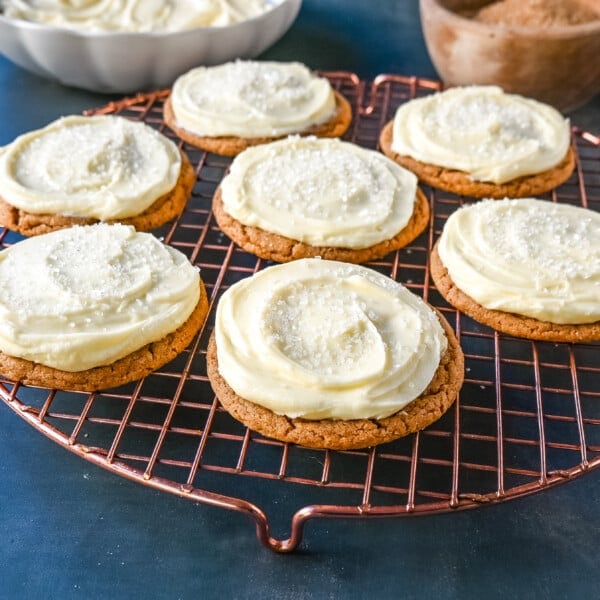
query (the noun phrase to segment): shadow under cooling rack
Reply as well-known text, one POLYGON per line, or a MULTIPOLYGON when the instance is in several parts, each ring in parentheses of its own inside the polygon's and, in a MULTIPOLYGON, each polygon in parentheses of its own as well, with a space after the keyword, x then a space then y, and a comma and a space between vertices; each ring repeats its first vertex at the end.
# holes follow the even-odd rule
MULTIPOLYGON (((228 415, 216 400, 206 376, 205 355, 216 303, 224 289, 268 264, 240 250, 218 229, 211 213, 211 198, 231 159, 205 153, 183 143, 164 125, 162 109, 167 90, 116 102, 90 113, 118 114, 153 125, 175 140, 195 164, 198 180, 184 214, 174 223, 154 232, 200 267, 211 301, 211 311, 203 331, 189 348, 161 370, 140 381, 116 389, 90 394, 28 387, 0 380, 0 396, 16 413, 51 439, 91 462, 146 485, 197 501, 245 513, 255 520, 258 538, 273 550, 292 551, 301 541, 304 524, 309 518, 335 516, 403 516, 471 508, 528 494, 576 477, 600 465, 600 345, 533 342, 500 335, 449 308, 430 281, 428 254, 448 215, 469 199, 424 187, 432 208, 431 227, 408 247, 367 265, 401 282, 443 312, 456 331, 465 354, 465 384, 454 407, 436 423, 420 433, 365 451, 321 451, 280 443, 251 432, 228 415), (271 534, 273 524, 286 533, 282 538, 271 534)), ((380 131, 402 101, 440 89, 438 82, 384 74, 371 82, 360 81, 353 73, 326 73, 334 85, 353 105, 354 119, 345 139, 375 149, 380 131)), ((600 138, 574 128, 573 137, 578 166, 569 180, 545 198, 600 210, 600 138)), ((0 237, 5 246, 20 238, 5 230, 0 237)))

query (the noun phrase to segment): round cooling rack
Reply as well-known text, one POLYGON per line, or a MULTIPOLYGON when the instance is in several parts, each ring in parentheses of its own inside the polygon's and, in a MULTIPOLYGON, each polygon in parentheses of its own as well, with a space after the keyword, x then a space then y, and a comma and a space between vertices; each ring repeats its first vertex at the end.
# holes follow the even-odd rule
MULTIPOLYGON (((272 441, 248 430, 219 407, 206 376, 205 354, 217 300, 225 288, 269 264, 240 250, 218 229, 211 212, 211 196, 230 164, 230 159, 202 152, 180 141, 164 123, 162 109, 168 90, 112 103, 89 113, 118 114, 150 124, 178 142, 196 167, 197 181, 186 210, 176 222, 155 232, 199 267, 212 303, 208 321, 194 343, 171 363, 141 381, 118 388, 90 394, 29 387, 0 379, 0 398, 32 426, 82 458, 142 484, 200 502, 245 513, 254 520, 260 542, 281 553, 295 549, 301 541, 305 522, 317 517, 409 516, 472 508, 530 494, 584 474, 600 465, 600 345, 532 342, 497 333, 450 308, 431 283, 427 256, 447 217, 468 198, 424 187, 432 207, 430 227, 412 245, 368 266, 398 280, 441 310, 455 329, 465 354, 465 382, 456 405, 428 429, 403 439, 362 451, 320 451, 272 441)), ((324 73, 353 106, 355 117, 345 139, 376 149, 380 130, 403 101, 441 89, 439 82, 387 74, 366 82, 347 72, 324 73)), ((600 138, 575 128, 572 135, 578 163, 571 178, 545 198, 600 210, 600 138)), ((3 246, 17 241, 19 237, 5 230, 0 236, 3 246)))

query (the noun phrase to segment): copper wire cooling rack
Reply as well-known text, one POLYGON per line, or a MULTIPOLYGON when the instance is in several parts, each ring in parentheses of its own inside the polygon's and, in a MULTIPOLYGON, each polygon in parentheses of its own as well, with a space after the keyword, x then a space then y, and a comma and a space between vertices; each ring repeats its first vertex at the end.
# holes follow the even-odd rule
MULTIPOLYGON (((260 542, 281 553, 295 549, 301 541, 305 522, 316 517, 404 516, 471 508, 525 495, 571 479, 600 466, 600 346, 596 344, 561 344, 533 342, 498 334, 450 308, 433 287, 428 267, 428 253, 448 216, 467 199, 425 187, 432 209, 431 226, 412 245, 368 266, 400 281, 441 310, 454 327, 466 355, 466 379, 458 402, 441 420, 416 435, 364 451, 318 451, 272 441, 246 429, 220 408, 206 377, 205 352, 217 300, 225 288, 268 264, 236 248, 218 229, 211 213, 211 197, 231 160, 194 149, 178 140, 163 122, 162 106, 168 92, 163 91, 113 103, 90 113, 118 114, 153 125, 180 143, 197 169, 197 184, 185 212, 175 223, 156 232, 200 267, 212 303, 207 324, 190 348, 167 366, 143 380, 116 389, 90 394, 28 387, 0 379, 0 396, 15 412, 54 441, 87 460, 130 479, 199 502, 246 513, 254 520, 260 542), (280 538, 272 533, 275 523, 284 531, 280 538)), ((401 102, 440 89, 436 81, 385 75, 366 83, 351 73, 326 73, 336 88, 353 103, 355 117, 346 139, 376 149, 379 132, 401 102)), ((576 129, 572 130, 578 165, 570 180, 546 198, 600 210, 600 138, 576 129)), ((0 240, 6 246, 19 238, 3 231, 0 240)))

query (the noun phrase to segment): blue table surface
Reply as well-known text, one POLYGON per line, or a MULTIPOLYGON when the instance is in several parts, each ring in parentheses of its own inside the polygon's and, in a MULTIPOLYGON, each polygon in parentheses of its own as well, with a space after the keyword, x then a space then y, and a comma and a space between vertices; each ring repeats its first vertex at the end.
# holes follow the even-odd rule
MULTIPOLYGON (((0 598, 292 598, 593 598, 600 598, 600 473, 594 472, 568 483, 525 498, 470 511, 417 518, 310 521, 305 532, 305 545, 295 555, 277 555, 258 545, 253 524, 242 515, 194 503, 138 485, 87 463, 46 439, 0 403, 0 598)), ((283 60, 298 59, 317 69, 350 70, 367 79, 385 71, 436 78, 421 35, 416 0, 366 2, 346 0, 305 0, 299 18, 285 37, 263 57, 283 60)), ((44 124, 58 116, 105 104, 109 97, 73 89, 33 76, 0 57, 0 145, 11 141, 16 135, 44 124)), ((597 99, 570 115, 574 123, 596 132, 600 131, 600 104, 597 99)))

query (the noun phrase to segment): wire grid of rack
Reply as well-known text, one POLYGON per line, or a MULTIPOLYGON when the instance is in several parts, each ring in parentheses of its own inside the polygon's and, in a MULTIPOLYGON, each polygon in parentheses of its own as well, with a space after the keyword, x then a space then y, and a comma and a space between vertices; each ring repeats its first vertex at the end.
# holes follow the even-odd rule
MULTIPOLYGON (((211 196, 230 164, 230 159, 203 152, 181 142, 163 123, 162 105, 168 94, 166 90, 113 103, 88 113, 118 114, 150 124, 176 140, 194 163, 198 179, 186 210, 177 221, 154 232, 200 267, 212 305, 207 323, 193 344, 175 360, 145 379, 119 388, 90 394, 27 387, 0 379, 0 397, 22 418, 56 442, 89 461, 137 482, 200 502, 246 513, 254 520, 259 541, 280 553, 294 550, 302 539, 304 523, 314 517, 406 516, 471 508, 528 494, 573 478, 600 466, 600 346, 596 344, 563 344, 532 342, 496 333, 449 307, 433 286, 428 268, 428 254, 448 215, 468 199, 425 187, 432 209, 430 228, 408 247, 367 265, 399 281, 443 312, 455 330, 465 353, 465 384, 455 405, 444 417, 421 433, 364 451, 321 451, 280 443, 251 432, 228 415, 215 399, 206 375, 205 354, 217 300, 225 288, 269 264, 238 249, 218 228, 211 213, 211 196), (272 520, 280 517, 287 526, 283 538, 272 535, 272 520)), ((387 74, 365 82, 349 72, 324 73, 352 103, 355 117, 345 139, 376 149, 380 130, 403 101, 441 89, 439 82, 387 74)), ((578 167, 568 182, 545 197, 600 211, 600 138, 573 128, 578 167)), ((0 240, 6 246, 19 238, 4 230, 0 240)))

